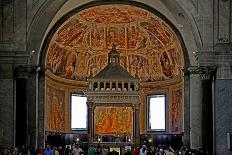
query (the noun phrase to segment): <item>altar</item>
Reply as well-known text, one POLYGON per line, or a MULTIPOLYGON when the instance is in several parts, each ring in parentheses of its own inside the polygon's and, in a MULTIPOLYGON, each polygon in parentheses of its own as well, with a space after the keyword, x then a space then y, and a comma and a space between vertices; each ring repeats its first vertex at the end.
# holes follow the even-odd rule
POLYGON ((134 77, 127 72, 120 64, 120 54, 114 45, 112 49, 108 54, 108 65, 94 77, 90 75, 87 80, 88 82, 88 89, 85 93, 87 97, 88 114, 88 139, 89 143, 93 143, 104 144, 110 146, 117 146, 121 148, 129 145, 134 145, 138 146, 140 142, 139 119, 139 100, 140 96, 139 87, 139 83, 140 81, 137 75, 134 77))

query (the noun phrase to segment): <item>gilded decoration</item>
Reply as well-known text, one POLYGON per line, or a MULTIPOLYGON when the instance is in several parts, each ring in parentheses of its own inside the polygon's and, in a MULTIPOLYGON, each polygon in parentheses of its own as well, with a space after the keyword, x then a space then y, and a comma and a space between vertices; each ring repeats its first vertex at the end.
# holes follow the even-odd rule
POLYGON ((96 135, 97 134, 102 135, 106 134, 115 135, 123 134, 128 135, 132 135, 133 129, 133 112, 132 107, 127 107, 121 106, 115 107, 117 106, 106 106, 108 107, 102 106, 97 106, 94 111, 94 122, 95 127, 94 127, 96 135))
POLYGON ((51 86, 47 85, 46 94, 46 114, 45 113, 46 119, 46 126, 47 130, 55 132, 64 132, 65 130, 65 110, 64 112, 65 106, 65 92, 61 90, 59 90, 51 86))
POLYGON ((60 27, 55 33, 49 45, 46 60, 46 67, 55 75, 69 79, 73 79, 81 81, 85 80, 92 72, 93 76, 100 72, 107 64, 107 55, 114 43, 117 47, 118 50, 121 54, 120 63, 133 77, 137 73, 142 81, 142 82, 159 81, 170 79, 181 75, 181 70, 183 66, 183 60, 182 51, 178 40, 175 34, 167 24, 160 18, 143 9, 137 7, 120 4, 112 4, 92 7, 79 12, 68 19, 60 27))

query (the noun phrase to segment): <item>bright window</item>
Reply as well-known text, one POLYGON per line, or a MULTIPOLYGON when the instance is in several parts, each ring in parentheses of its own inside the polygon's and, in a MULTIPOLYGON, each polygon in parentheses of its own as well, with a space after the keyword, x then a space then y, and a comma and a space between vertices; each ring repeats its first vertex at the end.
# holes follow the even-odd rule
POLYGON ((86 104, 87 99, 86 97, 81 95, 82 94, 72 94, 71 99, 71 126, 72 130, 87 130, 87 102, 86 104))
POLYGON ((153 95, 148 97, 148 128, 149 130, 158 131, 165 131, 165 123, 166 125, 165 116, 165 95, 153 95))

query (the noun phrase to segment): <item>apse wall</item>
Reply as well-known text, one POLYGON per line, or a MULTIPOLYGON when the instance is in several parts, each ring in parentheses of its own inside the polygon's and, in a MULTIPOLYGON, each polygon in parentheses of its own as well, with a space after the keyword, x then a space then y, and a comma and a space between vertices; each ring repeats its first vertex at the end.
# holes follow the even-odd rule
POLYGON ((107 54, 114 43, 117 49, 121 54, 121 60, 120 64, 133 76, 138 75, 141 81, 141 90, 143 95, 141 96, 140 111, 141 133, 147 133, 147 96, 152 94, 163 93, 167 95, 167 129, 166 133, 183 133, 183 90, 182 71, 184 64, 183 44, 171 25, 164 20, 154 12, 150 12, 143 8, 126 4, 114 4, 110 3, 101 5, 100 4, 83 7, 81 10, 77 10, 66 17, 63 17, 59 24, 55 25, 45 46, 46 54, 46 80, 45 84, 46 94, 45 106, 46 130, 54 132, 70 132, 70 92, 78 92, 86 90, 86 79, 92 71, 93 77, 102 70, 107 64, 107 54), (56 119, 57 122, 51 121, 56 119), (56 106, 59 102, 60 106, 56 106))

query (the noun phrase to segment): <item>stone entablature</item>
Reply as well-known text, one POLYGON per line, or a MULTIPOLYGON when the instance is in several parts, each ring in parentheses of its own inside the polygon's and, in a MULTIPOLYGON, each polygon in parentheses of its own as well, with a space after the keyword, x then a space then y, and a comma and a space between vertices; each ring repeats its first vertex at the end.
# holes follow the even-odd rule
POLYGON ((88 100, 90 101, 92 101, 96 104, 109 104, 107 105, 114 104, 128 104, 132 105, 137 104, 139 103, 140 95, 138 92, 121 92, 113 92, 115 93, 109 92, 103 92, 99 93, 95 92, 87 92, 88 100))

